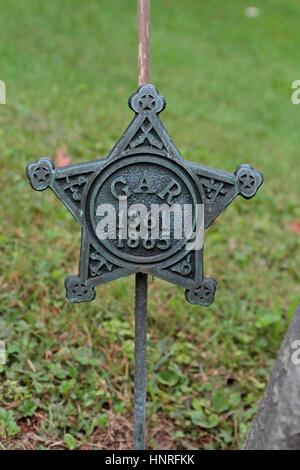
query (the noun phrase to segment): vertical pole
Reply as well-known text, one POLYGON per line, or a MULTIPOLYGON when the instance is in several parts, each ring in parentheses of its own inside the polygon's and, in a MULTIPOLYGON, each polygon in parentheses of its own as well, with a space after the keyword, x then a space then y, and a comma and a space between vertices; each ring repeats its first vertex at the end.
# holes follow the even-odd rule
MULTIPOLYGON (((136 273, 135 300, 135 369, 134 392, 134 450, 145 450, 145 434, 146 412, 146 351, 147 329, 147 298, 148 276, 144 273, 136 273)), ((150 82, 150 0, 138 0, 138 87, 150 82)))
POLYGON ((135 372, 134 395, 134 450, 145 450, 145 433, 146 411, 146 351, 147 329, 147 274, 143 273, 136 273, 136 280, 135 315, 135 372))
POLYGON ((142 86, 143 84, 150 83, 150 0, 138 0, 138 86, 142 86))

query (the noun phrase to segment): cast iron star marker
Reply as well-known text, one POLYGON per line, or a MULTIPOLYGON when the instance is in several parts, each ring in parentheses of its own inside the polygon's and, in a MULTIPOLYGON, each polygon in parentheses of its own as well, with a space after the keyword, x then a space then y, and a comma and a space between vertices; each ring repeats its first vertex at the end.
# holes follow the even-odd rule
MULTIPOLYGON (((213 302, 216 288, 216 280, 209 278, 205 278, 203 272, 203 248, 196 250, 188 249, 188 238, 165 238, 162 231, 156 241, 150 238, 145 240, 132 238, 129 230, 126 239, 113 238, 100 239, 97 234, 97 227, 101 220, 98 207, 109 204, 118 212, 120 196, 126 196, 128 204, 144 204, 150 212, 152 205, 164 204, 170 207, 175 204, 182 208, 191 205, 194 214, 197 205, 204 205, 204 228, 208 227, 223 210, 240 194, 247 199, 254 196, 263 181, 262 173, 247 164, 239 165, 233 174, 185 160, 176 147, 159 117, 159 113, 166 107, 166 101, 153 85, 147 84, 140 87, 129 99, 129 106, 135 113, 135 117, 110 153, 107 158, 56 168, 50 158, 44 157, 27 166, 27 176, 33 189, 40 191, 50 187, 79 223, 82 229, 81 249, 78 275, 69 276, 65 282, 67 297, 72 302, 92 301, 95 296, 95 286, 138 272, 144 272, 186 288, 186 298, 190 303, 208 306, 213 302)), ((171 234, 175 229, 175 217, 171 226, 171 234)), ((192 224, 194 229, 196 221, 194 216, 192 224)), ((117 216, 117 225, 119 230, 120 221, 117 216)))

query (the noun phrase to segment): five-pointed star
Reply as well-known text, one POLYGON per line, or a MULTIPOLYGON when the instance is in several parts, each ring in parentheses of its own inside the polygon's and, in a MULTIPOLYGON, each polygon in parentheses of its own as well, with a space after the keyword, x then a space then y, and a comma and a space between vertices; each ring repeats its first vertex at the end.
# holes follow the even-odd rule
POLYGON ((47 178, 49 175, 49 170, 47 167, 41 166, 35 170, 34 175, 38 182, 45 182, 47 178))
POLYGON ((150 110, 154 107, 155 103, 155 100, 153 96, 149 95, 143 95, 140 99, 139 101, 142 105, 142 110, 150 110))
POLYGON ((178 191, 179 180, 195 206, 199 201, 203 208, 203 224, 202 233, 215 219, 239 194, 248 199, 254 196, 263 181, 263 175, 250 165, 239 165, 234 173, 213 169, 184 159, 175 145, 159 117, 159 113, 165 108, 166 102, 153 85, 148 84, 141 87, 129 100, 129 106, 135 113, 135 117, 106 159, 100 159, 59 168, 55 168, 51 159, 44 157, 28 165, 27 174, 32 188, 41 191, 50 187, 82 226, 82 241, 78 276, 69 276, 65 282, 68 299, 73 302, 91 301, 95 297, 94 286, 131 274, 142 271, 186 288, 186 297, 189 302, 209 306, 214 299, 216 284, 214 279, 203 277, 203 245, 193 251, 187 249, 187 240, 181 239, 179 248, 174 240, 165 251, 161 248, 163 239, 158 240, 157 245, 142 246, 137 255, 132 246, 118 248, 112 243, 108 245, 98 239, 93 228, 95 224, 95 201, 104 193, 104 203, 111 203, 114 197, 111 185, 106 186, 105 191, 101 189, 110 176, 116 174, 118 184, 124 184, 127 178, 131 178, 138 186, 132 189, 134 194, 141 194, 141 198, 146 200, 155 194, 170 205, 179 193, 183 205, 185 196, 178 191), (153 184, 163 183, 156 192, 150 188, 150 178, 154 178, 153 184), (143 176, 139 183, 135 182, 139 173, 143 176), (160 192, 167 183, 167 190, 160 192), (172 183, 176 187, 172 191, 172 183), (158 261, 152 260, 158 256, 158 261))
POLYGON ((244 189, 250 188, 248 189, 250 189, 254 186, 255 182, 255 180, 253 176, 248 174, 244 174, 246 175, 241 176, 241 179, 243 183, 244 189))

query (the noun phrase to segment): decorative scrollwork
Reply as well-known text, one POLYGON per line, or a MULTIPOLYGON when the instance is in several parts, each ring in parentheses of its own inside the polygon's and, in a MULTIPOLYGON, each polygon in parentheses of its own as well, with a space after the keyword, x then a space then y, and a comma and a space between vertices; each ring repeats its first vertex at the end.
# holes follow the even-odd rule
POLYGON ((185 294, 186 300, 192 304, 198 304, 203 306, 207 306, 211 305, 214 300, 216 288, 217 284, 215 280, 211 278, 204 278, 203 283, 195 289, 186 289, 185 294))
POLYGON ((93 287, 88 284, 88 281, 81 281, 78 276, 70 276, 66 278, 65 282, 66 294, 69 301, 77 303, 88 301, 92 301, 95 297, 95 292, 93 287))
POLYGON ((93 277, 98 276, 102 274, 102 266, 106 267, 109 272, 111 272, 113 268, 113 265, 107 261, 104 257, 99 254, 94 252, 90 255, 90 259, 95 260, 97 264, 94 264, 90 265, 90 270, 92 278, 93 277))
POLYGON ((54 167, 53 161, 47 157, 43 157, 38 160, 28 165, 26 169, 26 174, 29 180, 30 184, 33 189, 41 191, 46 189, 49 185, 51 181, 51 178, 54 167))
POLYGON ((174 272, 177 272, 184 276, 186 276, 190 274, 192 270, 191 256, 193 255, 189 254, 187 257, 180 262, 170 267, 170 270, 174 272))
POLYGON ((130 143, 130 148, 133 149, 145 143, 145 141, 148 141, 150 145, 155 147, 161 150, 163 148, 163 144, 159 138, 158 137, 151 123, 148 118, 146 118, 141 127, 139 131, 135 136, 133 140, 130 143))
POLYGON ((71 180, 67 175, 66 180, 66 185, 61 189, 66 190, 70 190, 72 194, 72 198, 76 201, 80 201, 82 197, 81 190, 80 192, 80 187, 84 185, 87 181, 87 180, 88 179, 81 175, 74 180, 71 180))
POLYGON ((206 199, 207 197, 207 202, 212 203, 216 202, 219 198, 226 195, 227 191, 224 182, 216 180, 215 178, 202 178, 201 177, 200 182, 204 188, 206 199))
POLYGON ((261 185, 263 181, 263 175, 259 171, 255 169, 250 165, 243 164, 238 166, 235 172, 237 179, 240 194, 247 199, 253 197, 256 193, 258 189, 261 185))
POLYGON ((159 94, 157 89, 151 84, 147 84, 140 87, 137 92, 130 96, 128 103, 131 109, 135 111, 136 113, 149 112, 159 113, 165 108, 166 104, 165 98, 159 94))

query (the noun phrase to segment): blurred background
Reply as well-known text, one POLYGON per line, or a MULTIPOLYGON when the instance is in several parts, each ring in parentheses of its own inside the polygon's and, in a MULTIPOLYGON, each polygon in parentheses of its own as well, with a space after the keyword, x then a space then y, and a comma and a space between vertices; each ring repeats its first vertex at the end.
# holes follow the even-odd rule
MULTIPOLYGON (((161 117, 184 158, 232 172, 239 163, 250 163, 264 174, 265 182, 255 198, 248 202, 239 197, 205 233, 205 274, 218 280, 215 304, 208 308, 187 304, 183 289, 156 279, 150 279, 148 345, 148 449, 235 449, 241 447, 267 381, 272 363, 299 299, 300 231, 299 138, 300 106, 291 104, 292 82, 300 79, 300 5, 298 0, 152 0, 151 47, 151 81, 167 99, 167 108, 161 117)), ((0 0, 0 79, 6 83, 6 104, 0 105, 1 220, 0 237, 0 340, 6 343, 7 363, 0 366, 0 447, 7 449, 130 449, 132 444, 133 407, 134 276, 98 287, 96 300, 90 304, 69 304, 65 297, 64 278, 77 272, 80 244, 80 228, 65 208, 49 190, 39 194, 31 190, 25 176, 26 164, 42 156, 50 156, 58 166, 106 156, 132 118, 126 99, 137 89, 137 17, 135 0, 0 0)))

